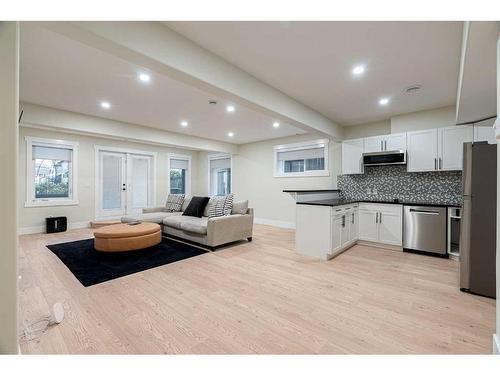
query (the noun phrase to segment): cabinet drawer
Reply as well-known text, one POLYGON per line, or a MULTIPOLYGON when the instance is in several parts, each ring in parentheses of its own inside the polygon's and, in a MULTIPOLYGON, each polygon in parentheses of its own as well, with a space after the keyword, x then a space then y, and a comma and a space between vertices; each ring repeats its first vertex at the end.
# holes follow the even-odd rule
POLYGON ((359 210, 370 211, 381 211, 387 213, 402 214, 402 205, 398 204, 390 204, 370 203, 360 203, 359 206, 359 210))

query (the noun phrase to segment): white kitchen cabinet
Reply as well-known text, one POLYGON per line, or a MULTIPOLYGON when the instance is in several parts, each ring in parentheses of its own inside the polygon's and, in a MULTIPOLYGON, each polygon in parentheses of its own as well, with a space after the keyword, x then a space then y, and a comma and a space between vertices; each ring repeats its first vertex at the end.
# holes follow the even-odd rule
POLYGON ((384 151, 394 151, 399 150, 406 151, 407 147, 407 134, 405 133, 401 133, 397 134, 385 135, 384 146, 384 151))
POLYGON ((463 143, 473 141, 473 130, 471 126, 453 126, 451 127, 433 129, 411 132, 407 132, 407 168, 408 172, 439 171, 454 170, 462 170, 463 150, 463 143))
POLYGON ((341 250, 342 246, 342 239, 343 233, 342 235, 343 230, 342 225, 342 215, 337 215, 332 218, 331 244, 331 248, 329 249, 328 253, 332 255, 335 254, 341 250))
POLYGON ((462 170, 463 166, 463 143, 469 142, 473 142, 473 130, 472 126, 451 126, 453 127, 439 128, 438 131, 438 170, 462 170))
POLYGON ((438 143, 438 133, 437 129, 428 129, 426 130, 416 131, 407 133, 407 171, 410 172, 437 171, 438 143))
POLYGON ((359 174, 363 173, 362 158, 364 147, 364 139, 354 139, 342 142, 342 174, 359 174))
POLYGON ((404 152, 406 149, 406 133, 400 133, 394 134, 380 136, 368 137, 364 139, 364 153, 387 151, 403 150, 404 152))
POLYGON ((358 238, 361 240, 370 241, 374 242, 378 240, 378 214, 376 210, 371 210, 363 209, 361 204, 358 211, 359 219, 359 233, 358 238))
POLYGON ((402 206, 400 205, 379 204, 369 203, 360 203, 359 208, 359 239, 361 240, 398 246, 402 246, 402 206))
POLYGON ((392 210, 381 210, 379 213, 379 237, 378 242, 398 246, 402 245, 402 212, 395 212, 392 210))
POLYGON ((484 126, 474 125, 474 142, 479 142, 486 141, 491 144, 492 144, 496 143, 495 132, 493 127, 488 125, 489 126, 484 126))
POLYGON ((375 152, 379 152, 384 150, 384 136, 376 136, 374 137, 370 137, 364 138, 364 152, 367 153, 375 152))
POLYGON ((298 253, 305 255, 327 260, 340 253, 356 243, 353 239, 356 234, 355 229, 353 230, 352 218, 351 214, 357 206, 357 204, 333 207, 317 205, 298 204, 296 214, 296 249, 298 253))
POLYGON ((349 242, 355 243, 358 239, 359 227, 358 221, 359 217, 359 212, 357 208, 353 208, 353 210, 346 216, 348 220, 350 228, 349 229, 349 242))

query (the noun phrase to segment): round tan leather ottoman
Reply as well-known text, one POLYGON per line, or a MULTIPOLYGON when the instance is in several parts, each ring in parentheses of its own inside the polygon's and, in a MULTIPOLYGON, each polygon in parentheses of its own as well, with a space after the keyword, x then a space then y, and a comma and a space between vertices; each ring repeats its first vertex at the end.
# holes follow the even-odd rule
POLYGON ((111 225, 100 228, 94 232, 95 241, 94 242, 94 246, 96 250, 104 252, 114 252, 138 250, 153 246, 161 242, 162 238, 160 225, 153 223, 141 223, 136 225, 120 224, 111 225))

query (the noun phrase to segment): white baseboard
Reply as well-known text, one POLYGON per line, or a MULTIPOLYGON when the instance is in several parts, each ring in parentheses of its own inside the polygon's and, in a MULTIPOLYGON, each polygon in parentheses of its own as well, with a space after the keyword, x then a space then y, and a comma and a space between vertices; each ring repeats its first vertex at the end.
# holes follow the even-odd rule
POLYGON ((500 336, 497 334, 493 334, 493 354, 495 354, 500 355, 500 336))
POLYGON ((294 222, 290 222, 275 220, 260 218, 254 218, 254 223, 256 224, 260 224, 278 227, 281 228, 291 229, 295 229, 295 224, 294 222))
MULTIPOLYGON (((18 228, 18 235, 33 234, 41 233, 45 233, 46 229, 46 228, 43 224, 42 226, 38 226, 26 227, 18 228)), ((86 228, 90 226, 89 221, 84 221, 80 222, 76 222, 68 223, 68 230, 75 229, 86 228)))

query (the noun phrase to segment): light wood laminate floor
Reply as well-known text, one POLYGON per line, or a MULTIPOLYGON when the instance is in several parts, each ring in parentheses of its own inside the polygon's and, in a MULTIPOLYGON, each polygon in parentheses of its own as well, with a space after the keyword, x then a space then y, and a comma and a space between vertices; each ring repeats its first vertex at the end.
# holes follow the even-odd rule
POLYGON ((60 300, 65 308, 66 316, 64 321, 44 334, 40 340, 21 344, 22 353, 339 353, 490 353, 494 321, 495 308, 493 300, 460 292, 457 285, 458 265, 456 261, 357 245, 329 262, 307 258, 294 253, 294 231, 256 225, 253 242, 238 245, 85 288, 45 245, 92 237, 92 229, 73 230, 65 233, 20 236, 20 321, 36 319, 46 314, 52 304, 60 300))

